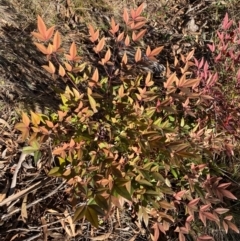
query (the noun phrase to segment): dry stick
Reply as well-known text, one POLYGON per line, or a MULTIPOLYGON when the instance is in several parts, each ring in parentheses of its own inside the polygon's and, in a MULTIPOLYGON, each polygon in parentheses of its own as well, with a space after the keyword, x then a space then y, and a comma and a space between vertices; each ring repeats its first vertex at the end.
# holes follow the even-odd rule
POLYGON ((34 184, 28 188, 19 192, 14 195, 9 196, 8 198, 1 202, 0 203, 0 207, 6 205, 6 204, 15 200, 21 197, 26 194, 31 192, 40 188, 52 179, 49 177, 47 177, 42 180, 34 184))
MULTIPOLYGON (((55 194, 66 182, 66 180, 64 181, 55 189, 44 197, 42 198, 40 198, 34 201, 26 206, 27 209, 38 203, 47 198, 55 194)), ((11 213, 3 215, 1 218, 3 221, 6 217, 7 218, 20 211, 21 211, 21 208, 16 208, 18 209, 13 210, 11 213)))
POLYGON ((10 188, 9 195, 10 197, 13 194, 16 186, 17 175, 22 164, 28 154, 22 152, 20 157, 16 168, 13 176, 10 188))

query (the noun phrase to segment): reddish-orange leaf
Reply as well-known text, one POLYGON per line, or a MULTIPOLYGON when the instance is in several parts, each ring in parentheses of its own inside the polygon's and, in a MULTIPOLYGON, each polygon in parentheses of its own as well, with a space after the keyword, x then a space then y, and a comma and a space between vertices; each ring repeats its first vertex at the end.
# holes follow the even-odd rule
POLYGON ((111 57, 111 52, 109 48, 105 55, 104 62, 105 60, 105 63, 109 61, 111 57))
POLYGON ((24 141, 28 138, 29 134, 29 127, 27 126, 23 123, 17 123, 14 128, 22 132, 22 140, 24 141))
POLYGON ((190 214, 186 220, 186 222, 190 222, 194 220, 194 217, 191 215, 190 214))
POLYGON ((59 66, 59 75, 63 77, 64 77, 66 73, 65 70, 61 64, 59 66))
POLYGON ((181 200, 181 199, 186 192, 186 190, 182 190, 182 191, 177 192, 179 193, 174 194, 175 199, 180 200, 181 200))
POLYGON ((146 18, 141 16, 137 16, 139 17, 135 17, 134 20, 135 22, 146 21, 146 18))
POLYGON ((218 217, 214 216, 212 213, 208 212, 206 212, 202 213, 206 216, 206 218, 212 221, 219 222, 220 221, 218 217))
POLYGON ((198 237, 197 240, 198 241, 213 241, 214 240, 213 237, 212 237, 208 235, 202 235, 198 237))
POLYGON ((151 52, 151 49, 149 45, 148 46, 146 52, 146 56, 150 56, 151 52))
POLYGON ((141 56, 142 56, 140 48, 138 48, 135 54, 135 62, 139 62, 141 60, 141 56))
POLYGON ((197 205, 200 199, 201 198, 198 198, 191 200, 188 204, 189 207, 193 207, 197 205))
POLYGON ((202 222, 206 228, 206 215, 205 217, 204 212, 199 212, 199 217, 202 222))
POLYGON ((56 32, 53 39, 53 48, 55 52, 60 48, 61 43, 61 39, 60 35, 58 31, 56 31, 56 32))
POLYGON ((119 34, 117 38, 118 43, 119 42, 122 41, 124 36, 124 32, 123 32, 119 34))
POLYGON ((125 39, 125 46, 129 46, 130 43, 130 39, 128 35, 127 35, 125 39))
POLYGON ((99 78, 99 76, 98 69, 96 68, 93 74, 92 79, 93 80, 96 82, 98 82, 99 78))
POLYGON ((37 43, 36 42, 34 43, 39 50, 44 54, 48 55, 48 50, 43 44, 37 43))
POLYGON ((136 33, 133 31, 132 34, 132 40, 135 41, 137 37, 136 33))
POLYGON ((205 204, 207 205, 202 205, 200 208, 201 211, 203 212, 209 210, 209 209, 211 206, 211 204, 205 204))
POLYGON ((188 61, 193 57, 195 49, 194 51, 194 49, 187 55, 186 60, 187 61, 188 61))
POLYGON ((229 211, 229 209, 223 208, 218 208, 214 209, 215 212, 219 214, 223 214, 229 211))
POLYGON ((65 62, 64 61, 65 68, 66 66, 67 71, 71 72, 72 71, 72 67, 69 63, 65 62))
POLYGON ((119 29, 119 24, 116 24, 113 17, 112 16, 111 23, 111 28, 110 32, 114 35, 119 29))
POLYGON ((180 227, 180 232, 184 234, 188 234, 189 232, 186 227, 180 227))
POLYGON ((53 26, 47 30, 46 33, 46 40, 48 40, 52 38, 55 26, 53 26))
POLYGON ((128 24, 129 19, 129 15, 127 10, 125 7, 123 15, 123 19, 126 24, 128 24))
POLYGON ((168 88, 172 87, 174 82, 175 82, 177 77, 176 78, 176 73, 174 73, 166 80, 168 81, 164 82, 164 87, 168 89, 168 88))
POLYGON ((227 235, 228 231, 228 227, 227 223, 223 220, 222 225, 223 223, 223 227, 227 235))
POLYGON ((99 35, 99 31, 98 29, 95 33, 94 31, 94 27, 93 29, 92 25, 90 25, 88 26, 89 30, 90 38, 89 38, 91 42, 94 42, 98 39, 99 35))
POLYGON ((54 30, 54 26, 50 28, 47 30, 46 26, 43 20, 39 15, 38 18, 38 28, 39 32, 42 36, 45 39, 42 41, 47 41, 52 37, 54 30))
POLYGON ((135 12, 135 15, 138 16, 141 14, 143 10, 146 5, 147 4, 143 2, 137 9, 135 12))
POLYGON ((145 24, 147 22, 143 21, 141 22, 134 23, 131 25, 131 29, 133 30, 136 30, 142 28, 145 24))
POLYGON ((135 32, 133 32, 132 37, 133 41, 137 41, 141 38, 143 37, 147 30, 148 29, 144 29, 141 31, 136 35, 135 32))
POLYGON ((42 34, 35 32, 30 33, 36 38, 39 40, 44 41, 45 41, 45 38, 42 34))
POLYGON ((38 30, 41 35, 45 37, 46 35, 46 33, 47 29, 45 24, 42 18, 38 15, 37 20, 38 18, 38 30))
POLYGON ((113 16, 111 19, 111 25, 112 29, 114 29, 116 24, 113 16))
POLYGON ((47 121, 45 121, 48 127, 53 128, 54 125, 53 124, 51 121, 45 120, 47 121))
POLYGON ((41 66, 46 70, 51 74, 54 74, 55 72, 55 68, 51 61, 49 61, 49 66, 45 65, 41 66))
POLYGON ((232 215, 229 215, 223 218, 226 220, 231 221, 233 217, 232 215))
POLYGON ((76 45, 74 41, 71 45, 70 50, 70 55, 72 58, 72 60, 76 57, 77 53, 76 45))
POLYGON ((71 148, 75 145, 75 142, 72 138, 69 144, 70 149, 71 148))
POLYGON ((231 183, 223 183, 219 185, 218 184, 218 188, 225 189, 231 185, 231 183))
POLYGON ((58 110, 58 115, 59 121, 62 121, 63 119, 67 114, 67 112, 59 111, 58 110))
POLYGON ((131 9, 130 12, 132 19, 134 20, 136 16, 135 10, 133 9, 131 9))
POLYGON ((105 37, 103 37, 99 42, 97 46, 93 48, 96 53, 99 53, 103 48, 105 44, 105 37))
POLYGON ((237 233, 239 233, 239 230, 236 225, 229 221, 226 221, 230 229, 231 229, 237 233))
POLYGON ((22 121, 26 127, 28 127, 30 123, 30 120, 26 113, 23 112, 22 115, 22 121))
POLYGON ((39 128, 41 132, 45 135, 48 135, 49 133, 49 132, 44 126, 40 126, 39 128))
POLYGON ((158 225, 157 223, 154 223, 152 227, 153 230, 154 228, 154 237, 153 241, 158 241, 159 239, 160 234, 159 230, 158 225))
POLYGON ((126 66, 128 60, 126 52, 125 52, 122 58, 122 64, 123 62, 126 66))
POLYGON ((157 55, 163 50, 164 46, 159 46, 161 47, 156 48, 153 50, 152 50, 150 55, 152 56, 156 56, 157 55))
POLYGON ((49 55, 53 53, 53 45, 49 43, 47 50, 48 54, 49 55))
POLYGON ((181 232, 179 232, 179 241, 185 241, 186 240, 184 234, 181 232))
POLYGON ((233 195, 230 191, 223 189, 217 189, 224 195, 222 196, 226 197, 230 199, 237 200, 237 197, 233 195))

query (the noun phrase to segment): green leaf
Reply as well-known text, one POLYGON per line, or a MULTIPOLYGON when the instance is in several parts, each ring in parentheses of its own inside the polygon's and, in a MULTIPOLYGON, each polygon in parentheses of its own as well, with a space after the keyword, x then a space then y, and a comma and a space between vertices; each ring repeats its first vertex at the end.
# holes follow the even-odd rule
POLYGON ((95 227, 98 228, 99 226, 98 217, 97 213, 91 206, 87 206, 85 210, 85 216, 88 221, 95 227))
POLYGON ((41 157, 42 155, 40 151, 36 151, 34 154, 34 163, 36 164, 41 157))
POLYGON ((84 205, 79 207, 78 207, 75 212, 74 214, 73 221, 74 222, 75 222, 81 219, 81 217, 82 219, 85 213, 86 206, 84 205))
POLYGON ((152 190, 146 190, 146 192, 144 193, 155 196, 159 196, 159 192, 152 190))
POLYGON ((89 94, 88 95, 89 102, 91 107, 95 114, 96 113, 99 111, 96 109, 96 102, 93 97, 89 94))
POLYGON ((107 200, 101 195, 95 195, 95 198, 94 199, 97 204, 102 208, 105 210, 108 210, 109 208, 109 206, 107 200))
POLYGON ((114 180, 114 184, 117 186, 122 186, 129 182, 129 180, 124 178, 117 178, 114 180))
POLYGON ((164 178, 160 173, 156 172, 153 172, 151 173, 155 180, 158 180, 163 182, 164 184, 165 180, 164 178))
POLYGON ((171 171, 171 172, 176 179, 178 179, 178 174, 174 168, 170 167, 171 171))
POLYGON ((26 154, 31 154, 39 150, 39 148, 31 146, 26 146, 28 147, 23 147, 23 153, 26 154))
POLYGON ((104 216, 104 212, 102 208, 95 204, 91 204, 87 206, 90 208, 91 208, 96 211, 97 215, 99 215, 104 216))
POLYGON ((62 169, 61 171, 60 167, 55 167, 51 169, 48 174, 50 176, 55 176, 59 177, 62 176, 62 169))
POLYGON ((146 109, 146 117, 150 119, 154 114, 156 110, 156 108, 154 107, 149 107, 151 108, 146 109))
POLYGON ((125 186, 120 186, 114 185, 114 191, 115 191, 121 196, 125 198, 130 201, 132 201, 130 193, 128 192, 125 186))
POLYGON ((144 179, 140 179, 142 180, 135 180, 142 185, 149 186, 153 186, 153 184, 144 179))

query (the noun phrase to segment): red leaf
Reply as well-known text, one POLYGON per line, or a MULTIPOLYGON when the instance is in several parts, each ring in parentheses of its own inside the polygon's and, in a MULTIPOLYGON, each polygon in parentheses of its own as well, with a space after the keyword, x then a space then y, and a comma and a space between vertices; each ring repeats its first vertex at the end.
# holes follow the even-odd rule
POLYGON ((147 30, 148 29, 144 29, 142 30, 136 35, 134 31, 133 30, 132 37, 132 38, 134 42, 139 40, 139 39, 143 37, 147 30))
POLYGON ((51 61, 49 61, 49 66, 45 65, 41 66, 46 70, 51 74, 54 74, 55 72, 55 68, 51 61))
POLYGON ((143 2, 140 6, 136 9, 135 14, 136 17, 140 15, 142 12, 146 3, 143 2))
POLYGON ((201 198, 198 198, 191 200, 188 204, 189 207, 193 207, 197 205, 200 199, 201 198))
POLYGON ((61 43, 61 39, 60 35, 58 31, 56 31, 56 32, 53 39, 53 47, 55 53, 60 47, 61 43))
POLYGON ((218 190, 224 195, 222 196, 224 196, 230 199, 237 200, 237 196, 236 198, 230 191, 223 189, 218 190))
POLYGON ((160 234, 159 230, 158 225, 157 223, 154 223, 152 227, 153 230, 154 228, 154 237, 153 241, 158 241, 159 239, 160 234))
POLYGON ((223 214, 229 211, 229 209, 223 208, 218 208, 214 209, 215 212, 219 214, 223 214))
POLYGON ((103 37, 99 42, 97 46, 93 48, 96 53, 99 53, 103 48, 105 44, 105 37, 103 37))
POLYGON ((128 24, 129 19, 129 15, 126 8, 125 10, 124 8, 123 18, 126 24, 128 24))
POLYGON ((152 50, 150 55, 152 56, 156 56, 157 55, 163 50, 164 46, 159 46, 161 47, 158 47, 153 50, 152 50))
POLYGON ((231 222, 226 220, 227 223, 230 229, 231 229, 237 233, 239 233, 239 230, 236 226, 236 225, 231 222))
POLYGON ((140 48, 138 48, 135 54, 135 62, 139 62, 141 59, 141 52, 140 48))
POLYGON ((222 225, 223 223, 223 227, 227 235, 228 231, 228 227, 227 223, 223 220, 222 225))
POLYGON ((38 20, 38 30, 40 34, 44 37, 45 37, 47 28, 46 27, 46 26, 42 18, 38 15, 37 20, 38 18, 37 22, 38 20))

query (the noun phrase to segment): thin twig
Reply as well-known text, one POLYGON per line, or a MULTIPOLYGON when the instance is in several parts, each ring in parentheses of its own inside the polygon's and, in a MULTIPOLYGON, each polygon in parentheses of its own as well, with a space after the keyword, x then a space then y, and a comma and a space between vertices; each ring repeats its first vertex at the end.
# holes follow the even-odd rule
POLYGON ((50 177, 46 177, 46 178, 34 184, 28 188, 17 193, 8 197, 8 198, 1 202, 0 203, 0 207, 6 205, 6 204, 15 200, 21 197, 26 194, 31 192, 40 188, 52 179, 50 177))
MULTIPOLYGON (((38 203, 51 196, 55 194, 66 182, 66 180, 64 181, 55 189, 44 197, 38 199, 27 205, 26 208, 27 209, 38 203)), ((9 213, 2 216, 1 219, 3 220, 11 216, 16 213, 20 212, 21 210, 21 208, 18 208, 9 213)), ((1 202, 0 204, 1 206, 1 202)))
POLYGON ((20 169, 23 162, 28 154, 22 152, 19 159, 18 163, 13 176, 9 192, 9 196, 13 195, 16 185, 17 177, 17 173, 18 175, 19 169, 20 169))

